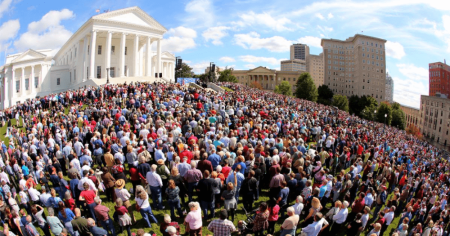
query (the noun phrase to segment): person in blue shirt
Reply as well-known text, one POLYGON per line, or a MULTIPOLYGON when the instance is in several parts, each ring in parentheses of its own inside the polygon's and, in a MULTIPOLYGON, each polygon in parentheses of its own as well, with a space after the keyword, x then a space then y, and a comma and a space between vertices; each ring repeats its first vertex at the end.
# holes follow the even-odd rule
POLYGON ((29 174, 29 168, 26 166, 24 161, 22 161, 22 167, 21 167, 23 175, 26 176, 30 175, 29 174))
POLYGON ((216 153, 214 149, 211 149, 211 154, 208 158, 208 161, 210 161, 212 166, 213 166, 214 171, 216 168, 220 163, 221 159, 219 155, 217 154, 216 153))
POLYGON ((235 162, 233 166, 232 165, 232 170, 236 170, 236 169, 238 165, 240 166, 239 171, 242 174, 244 174, 246 169, 246 166, 244 162, 245 161, 243 156, 239 156, 236 160, 236 164, 235 162))
POLYGON ((230 172, 230 173, 226 180, 226 184, 230 183, 228 182, 234 183, 234 178, 235 173, 237 178, 236 194, 235 197, 237 203, 239 199, 239 194, 241 186, 242 183, 245 178, 243 174, 240 172, 241 168, 240 166, 237 166, 235 170, 236 171, 230 172))
POLYGON ((280 207, 281 211, 281 217, 283 218, 285 217, 285 213, 288 206, 288 203, 289 189, 287 186, 287 185, 286 181, 282 181, 281 184, 281 189, 278 195, 277 202, 277 203, 280 207))
POLYGON ((98 228, 95 224, 95 222, 92 218, 88 218, 87 221, 88 226, 89 230, 92 234, 94 236, 99 236, 110 235, 107 233, 109 232, 104 229, 99 227, 98 228))

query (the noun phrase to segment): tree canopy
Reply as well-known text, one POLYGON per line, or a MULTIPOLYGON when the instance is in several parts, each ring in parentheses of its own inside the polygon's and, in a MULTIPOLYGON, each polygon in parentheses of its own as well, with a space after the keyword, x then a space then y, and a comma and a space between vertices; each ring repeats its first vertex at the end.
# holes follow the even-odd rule
POLYGON ((317 102, 326 105, 330 105, 334 94, 330 88, 327 85, 323 84, 318 87, 318 97, 317 102))
POLYGON ((181 70, 177 71, 177 77, 180 78, 190 78, 194 76, 194 74, 191 67, 185 63, 182 63, 182 65, 181 70))
POLYGON ((296 85, 295 96, 298 98, 307 100, 312 101, 317 101, 318 93, 317 89, 311 76, 309 73, 305 72, 300 75, 296 83, 296 85))
MULTIPOLYGON (((363 116, 363 112, 364 110, 368 110, 368 107, 373 108, 378 106, 378 103, 375 98, 374 98, 370 96, 364 95, 360 97, 356 95, 353 95, 349 97, 349 112, 350 114, 354 114, 357 116, 367 118, 363 116)), ((373 121, 373 118, 369 119, 373 121)), ((373 110, 374 112, 374 109, 370 109, 373 110)))
POLYGON ((233 68, 227 68, 224 70, 219 72, 219 76, 218 81, 223 82, 229 82, 238 83, 238 82, 237 78, 233 75, 232 74, 233 68))
POLYGON ((348 112, 349 108, 349 105, 347 97, 344 95, 339 95, 337 94, 333 96, 333 100, 332 105, 337 107, 337 108, 341 110, 346 111, 348 112))
POLYGON ((278 85, 276 86, 274 92, 280 94, 286 95, 288 96, 292 95, 291 86, 288 81, 283 81, 278 85))
POLYGON ((377 115, 376 113, 377 120, 378 122, 383 123, 389 126, 392 120, 392 107, 386 102, 381 102, 377 110, 377 115), (387 115, 387 117, 384 116, 387 115))

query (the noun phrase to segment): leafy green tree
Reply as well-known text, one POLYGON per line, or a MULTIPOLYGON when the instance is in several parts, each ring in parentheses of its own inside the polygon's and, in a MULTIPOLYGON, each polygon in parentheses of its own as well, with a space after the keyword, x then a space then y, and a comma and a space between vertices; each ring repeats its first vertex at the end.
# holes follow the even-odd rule
POLYGON ((405 120, 405 116, 404 112, 400 109, 393 109, 392 113, 392 117, 391 126, 396 127, 402 130, 406 129, 405 128, 405 124, 406 124, 405 120))
POLYGON ((348 112, 349 108, 349 103, 347 97, 344 95, 339 95, 337 94, 333 96, 333 100, 332 105, 335 106, 341 110, 346 111, 348 112))
POLYGON ((224 70, 219 72, 219 76, 218 81, 223 82, 229 82, 238 83, 238 82, 237 78, 233 75, 232 74, 233 68, 227 68, 224 70))
POLYGON ((296 83, 296 85, 295 96, 298 98, 307 100, 312 101, 317 101, 318 93, 317 89, 311 76, 309 73, 305 72, 300 75, 296 83))
POLYGON ((318 103, 320 103, 326 105, 330 105, 334 94, 332 90, 326 85, 323 84, 318 87, 318 103))
POLYGON ((395 102, 391 105, 391 106, 393 110, 401 110, 400 105, 399 103, 395 102))
POLYGON ((180 78, 190 78, 194 76, 194 74, 191 67, 185 63, 182 63, 182 66, 180 71, 177 71, 177 77, 180 78))
POLYGON ((291 86, 288 81, 283 81, 278 85, 276 86, 274 92, 280 94, 286 95, 288 96, 292 95, 291 86))
POLYGON ((389 126, 392 120, 392 107, 386 102, 382 102, 381 104, 380 102, 379 108, 378 106, 376 117, 377 117, 377 121, 381 123, 384 123, 389 126), (387 117, 384 116, 387 115, 387 117))
POLYGON ((377 110, 377 105, 371 104, 371 105, 364 107, 365 108, 361 111, 360 116, 361 117, 367 120, 374 121, 376 118, 375 110, 377 110))
POLYGON ((357 116, 361 116, 361 113, 365 106, 364 105, 361 101, 361 98, 357 95, 352 95, 348 98, 349 104, 349 112, 350 114, 354 114, 357 116))

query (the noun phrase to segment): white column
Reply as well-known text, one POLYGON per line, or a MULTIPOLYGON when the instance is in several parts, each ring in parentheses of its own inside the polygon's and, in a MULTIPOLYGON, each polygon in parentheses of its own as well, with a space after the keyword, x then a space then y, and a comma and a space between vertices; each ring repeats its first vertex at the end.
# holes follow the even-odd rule
MULTIPOLYGON (((9 91, 11 91, 9 87, 9 80, 11 80, 12 79, 8 76, 6 75, 9 73, 5 73, 4 84, 4 93, 3 91, 4 96, 3 103, 3 109, 9 107, 9 91)), ((12 74, 13 76, 13 73, 12 74)))
POLYGON ((11 98, 15 97, 16 93, 17 89, 16 91, 15 84, 15 69, 13 66, 12 71, 12 77, 10 86, 11 90, 10 89, 11 93, 11 98))
POLYGON ((32 65, 31 68, 31 73, 29 81, 29 85, 31 89, 31 93, 34 95, 35 90, 34 77, 34 67, 36 66, 32 65))
POLYGON ((20 85, 21 90, 21 94, 22 96, 26 94, 25 87, 25 69, 24 67, 20 68, 22 69, 22 75, 20 85))
POLYGON ((95 59, 95 55, 96 49, 95 51, 96 45, 96 33, 98 32, 93 30, 91 33, 90 53, 90 62, 89 71, 90 69, 89 75, 89 79, 94 79, 95 77, 95 59))
POLYGON ((134 46, 133 54, 134 58, 134 62, 133 75, 134 77, 138 76, 139 66, 138 68, 139 54, 139 36, 137 35, 135 35, 134 46))
MULTIPOLYGON (((105 55, 106 57, 105 64, 105 68, 104 68, 107 73, 108 73, 106 69, 106 68, 110 68, 111 56, 111 46, 112 32, 110 31, 107 32, 106 43, 105 55)), ((109 76, 106 74, 105 74, 106 75, 105 77, 109 76)))
POLYGON ((126 38, 126 34, 124 33, 122 33, 121 37, 119 54, 119 75, 120 77, 124 77, 125 73, 125 54, 126 38))
POLYGON ((87 68, 88 48, 88 39, 89 41, 87 34, 84 39, 83 46, 83 52, 82 65, 81 74, 82 82, 85 82, 87 78, 87 68))
POLYGON ((161 64, 161 39, 158 39, 157 42, 157 59, 156 72, 158 73, 162 73, 161 64))
POLYGON ((147 37, 146 60, 146 76, 151 76, 151 37, 147 37))

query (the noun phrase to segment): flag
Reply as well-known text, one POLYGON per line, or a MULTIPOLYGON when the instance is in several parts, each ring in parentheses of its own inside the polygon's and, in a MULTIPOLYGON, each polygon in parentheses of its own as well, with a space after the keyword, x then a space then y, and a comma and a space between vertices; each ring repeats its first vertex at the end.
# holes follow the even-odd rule
POLYGON ((96 9, 96 13, 99 13, 100 11, 100 9, 96 9))

